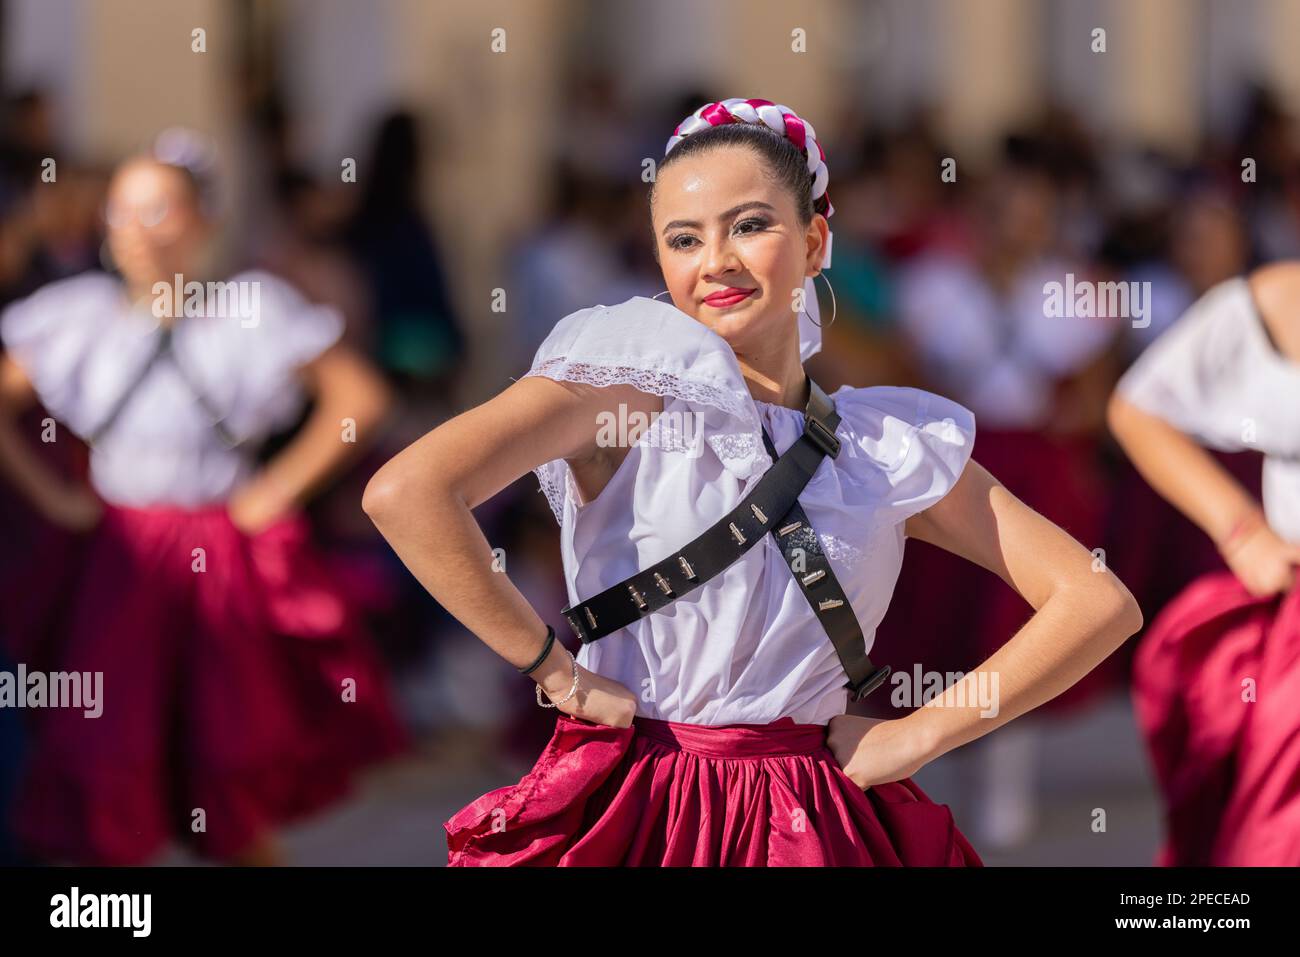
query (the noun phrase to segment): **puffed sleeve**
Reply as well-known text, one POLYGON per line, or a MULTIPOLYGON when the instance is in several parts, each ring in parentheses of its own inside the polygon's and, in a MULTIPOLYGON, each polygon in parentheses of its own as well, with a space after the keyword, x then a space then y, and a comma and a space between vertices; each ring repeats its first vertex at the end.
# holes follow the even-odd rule
POLYGON ((1254 353, 1263 330, 1250 324, 1259 322, 1246 279, 1239 277, 1222 282, 1206 292, 1175 323, 1148 346, 1118 382, 1117 392, 1133 405, 1159 417, 1208 446, 1225 451, 1238 451, 1250 446, 1250 422, 1272 414, 1268 403, 1256 403, 1252 398, 1258 384, 1254 377, 1263 372, 1254 353))
POLYGON ((344 320, 340 311, 332 305, 312 303, 290 283, 268 272, 257 270, 233 276, 233 282, 255 284, 256 298, 248 301, 256 307, 249 317, 240 313, 239 320, 253 347, 249 352, 269 371, 291 370, 311 362, 338 341, 344 330, 344 320))
POLYGON ((228 426, 239 435, 260 436, 268 429, 289 426, 300 413, 307 399, 295 371, 315 359, 338 341, 345 327, 341 312, 333 306, 312 303, 287 281, 265 271, 253 270, 232 276, 227 287, 240 297, 238 307, 232 304, 210 340, 204 340, 203 348, 211 350, 208 355, 193 355, 188 357, 194 365, 229 370, 226 374, 238 377, 238 385, 228 406, 228 426))
MULTIPOLYGON (((526 376, 541 376, 557 381, 578 382, 599 387, 626 383, 645 393, 681 401, 698 420, 702 439, 727 470, 743 480, 762 473, 770 463, 762 444, 760 423, 733 351, 722 337, 671 305, 639 296, 613 306, 600 305, 576 311, 561 319, 541 344, 526 376)), ((561 458, 534 470, 558 520, 562 520, 565 497, 569 488, 566 464, 561 458)))
POLYGON ((118 288, 113 278, 103 273, 93 272, 54 282, 11 304, 0 315, 0 338, 7 353, 23 371, 49 412, 75 429, 83 424, 88 411, 82 407, 85 401, 78 374, 114 308, 120 308, 118 288))
POLYGON ((881 386, 837 391, 834 397, 852 443, 850 467, 857 479, 877 489, 873 526, 895 526, 940 500, 954 487, 972 453, 976 430, 974 414, 967 408, 942 396, 915 388, 881 386))

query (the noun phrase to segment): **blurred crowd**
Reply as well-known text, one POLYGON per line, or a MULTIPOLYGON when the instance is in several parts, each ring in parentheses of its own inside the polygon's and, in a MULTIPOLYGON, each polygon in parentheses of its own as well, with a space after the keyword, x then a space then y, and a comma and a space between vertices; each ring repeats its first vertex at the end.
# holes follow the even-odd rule
MULTIPOLYGON (((973 409, 980 429, 975 455, 1016 494, 1103 555, 1140 600, 1148 621, 1188 580, 1219 562, 1213 547, 1147 488, 1105 434, 1104 407, 1111 388, 1128 363, 1208 288, 1261 262, 1300 255, 1300 141, 1294 120, 1260 89, 1230 137, 1203 142, 1192 162, 1100 137, 1063 108, 1047 108, 1035 123, 1006 132, 994 157, 970 162, 944 143, 925 112, 885 129, 863 114, 819 118, 830 164, 836 319, 809 371, 829 393, 841 385, 913 385, 944 394, 973 409), (1105 315, 1056 324, 1045 320, 1043 283, 1075 279, 1149 283, 1149 322, 1105 315)), ((377 119, 357 186, 322 180, 291 156, 293 116, 273 102, 247 116, 263 192, 254 229, 237 239, 237 264, 267 268, 346 316, 348 339, 382 369, 399 397, 398 412, 365 459, 309 506, 315 534, 384 652, 407 724, 419 737, 475 727, 502 750, 530 763, 550 733, 550 714, 536 707, 529 682, 485 649, 423 591, 359 509, 363 485, 381 462, 483 393, 482 383, 467 383, 476 315, 461 304, 485 298, 458 285, 439 244, 444 227, 424 208, 422 176, 438 175, 422 153, 428 118, 400 110, 377 119)), ((570 81, 565 137, 555 143, 547 213, 509 251, 509 335, 490 347, 507 352, 514 377, 526 371, 535 349, 557 320, 578 309, 662 290, 652 251, 642 158, 659 156, 675 123, 713 96, 696 89, 654 104, 629 103, 611 76, 595 72, 570 81)), ((104 255, 103 199, 110 169, 83 163, 54 140, 48 96, 30 90, 6 98, 0 131, 0 308, 59 278, 113 266, 104 255), (57 185, 41 182, 42 161, 58 159, 57 185)), ((878 644, 882 662, 910 669, 910 656, 926 655, 927 667, 972 667, 977 661, 944 659, 943 637, 974 625, 1006 638, 1030 610, 989 574, 960 568, 915 542, 878 644), (920 631, 935 637, 938 648, 908 643, 920 631)), ((531 476, 524 477, 476 512, 490 543, 504 550, 508 575, 572 649, 577 647, 558 611, 567 604, 554 519, 531 476)), ((34 520, 13 494, 0 494, 0 574, 32 562, 34 520)), ((25 745, 16 713, 0 711, 0 775, 12 775, 25 745)), ((85 468, 85 452, 64 441, 44 448, 69 475, 85 468)), ((1117 654, 1089 687, 1120 687, 1128 651, 1117 654)), ((1258 459, 1223 456, 1248 487, 1259 488, 1258 459)))

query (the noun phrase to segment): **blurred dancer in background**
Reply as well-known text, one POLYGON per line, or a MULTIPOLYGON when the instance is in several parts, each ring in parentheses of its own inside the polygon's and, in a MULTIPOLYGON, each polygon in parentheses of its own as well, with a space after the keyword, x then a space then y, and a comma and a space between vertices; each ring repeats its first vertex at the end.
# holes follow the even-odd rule
POLYGON ((1300 565, 1300 308, 1300 262, 1285 262, 1218 283, 1144 353, 1120 381, 1108 411, 1114 434, 1149 483, 1209 536, 1230 569, 1200 576, 1163 610, 1141 642, 1134 663, 1134 700, 1165 803, 1166 840, 1156 861, 1161 865, 1300 866, 1300 607, 1295 568, 1300 565), (1254 448, 1263 453, 1263 505, 1202 446, 1228 452, 1254 448))
POLYGON ((16 798, 15 829, 25 852, 43 862, 145 864, 175 839, 208 858, 239 863, 277 863, 276 826, 339 798, 357 768, 400 750, 406 739, 390 710, 381 665, 313 547, 300 506, 372 439, 390 402, 382 378, 338 339, 344 322, 334 309, 309 304, 288 284, 263 271, 236 274, 225 287, 229 295, 173 296, 177 283, 209 279, 208 255, 217 224, 212 152, 197 135, 174 129, 116 171, 107 196, 108 245, 121 277, 91 271, 46 286, 4 311, 0 472, 50 522, 86 533, 83 560, 63 580, 45 566, 15 584, 26 608, 46 610, 8 635, 15 658, 33 669, 102 674, 102 713, 92 719, 79 708, 34 709, 30 758, 16 798), (64 428, 90 444, 90 488, 55 477, 17 426, 20 412, 37 398, 64 428), (315 405, 296 435, 260 468, 255 453, 263 438, 295 422, 309 396, 315 405))

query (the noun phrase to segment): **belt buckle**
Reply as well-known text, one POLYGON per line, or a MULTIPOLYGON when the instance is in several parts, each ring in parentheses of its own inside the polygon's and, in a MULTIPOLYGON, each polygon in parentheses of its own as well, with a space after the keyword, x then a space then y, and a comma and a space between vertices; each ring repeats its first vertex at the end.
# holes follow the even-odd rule
POLYGON ((856 689, 849 683, 850 695, 850 700, 855 702, 860 700, 878 688, 891 673, 891 666, 886 665, 870 675, 856 689))
POLYGON ((809 435, 814 443, 833 459, 837 457, 841 444, 837 436, 816 418, 808 415, 806 422, 805 434, 809 435))

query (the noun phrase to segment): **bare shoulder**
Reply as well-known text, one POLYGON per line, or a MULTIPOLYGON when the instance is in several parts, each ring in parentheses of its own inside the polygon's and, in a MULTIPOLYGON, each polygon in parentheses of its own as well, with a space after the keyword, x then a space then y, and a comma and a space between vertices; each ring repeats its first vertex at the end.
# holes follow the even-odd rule
POLYGON ((953 487, 945 495, 932 505, 908 517, 904 527, 908 537, 918 538, 936 544, 942 544, 935 538, 941 532, 977 522, 995 487, 1001 487, 1002 483, 991 473, 972 457, 966 465, 953 487))
POLYGON ((1266 265, 1254 271, 1248 279, 1251 292, 1266 330, 1279 352, 1296 361, 1300 361, 1300 260, 1287 260, 1266 265))

